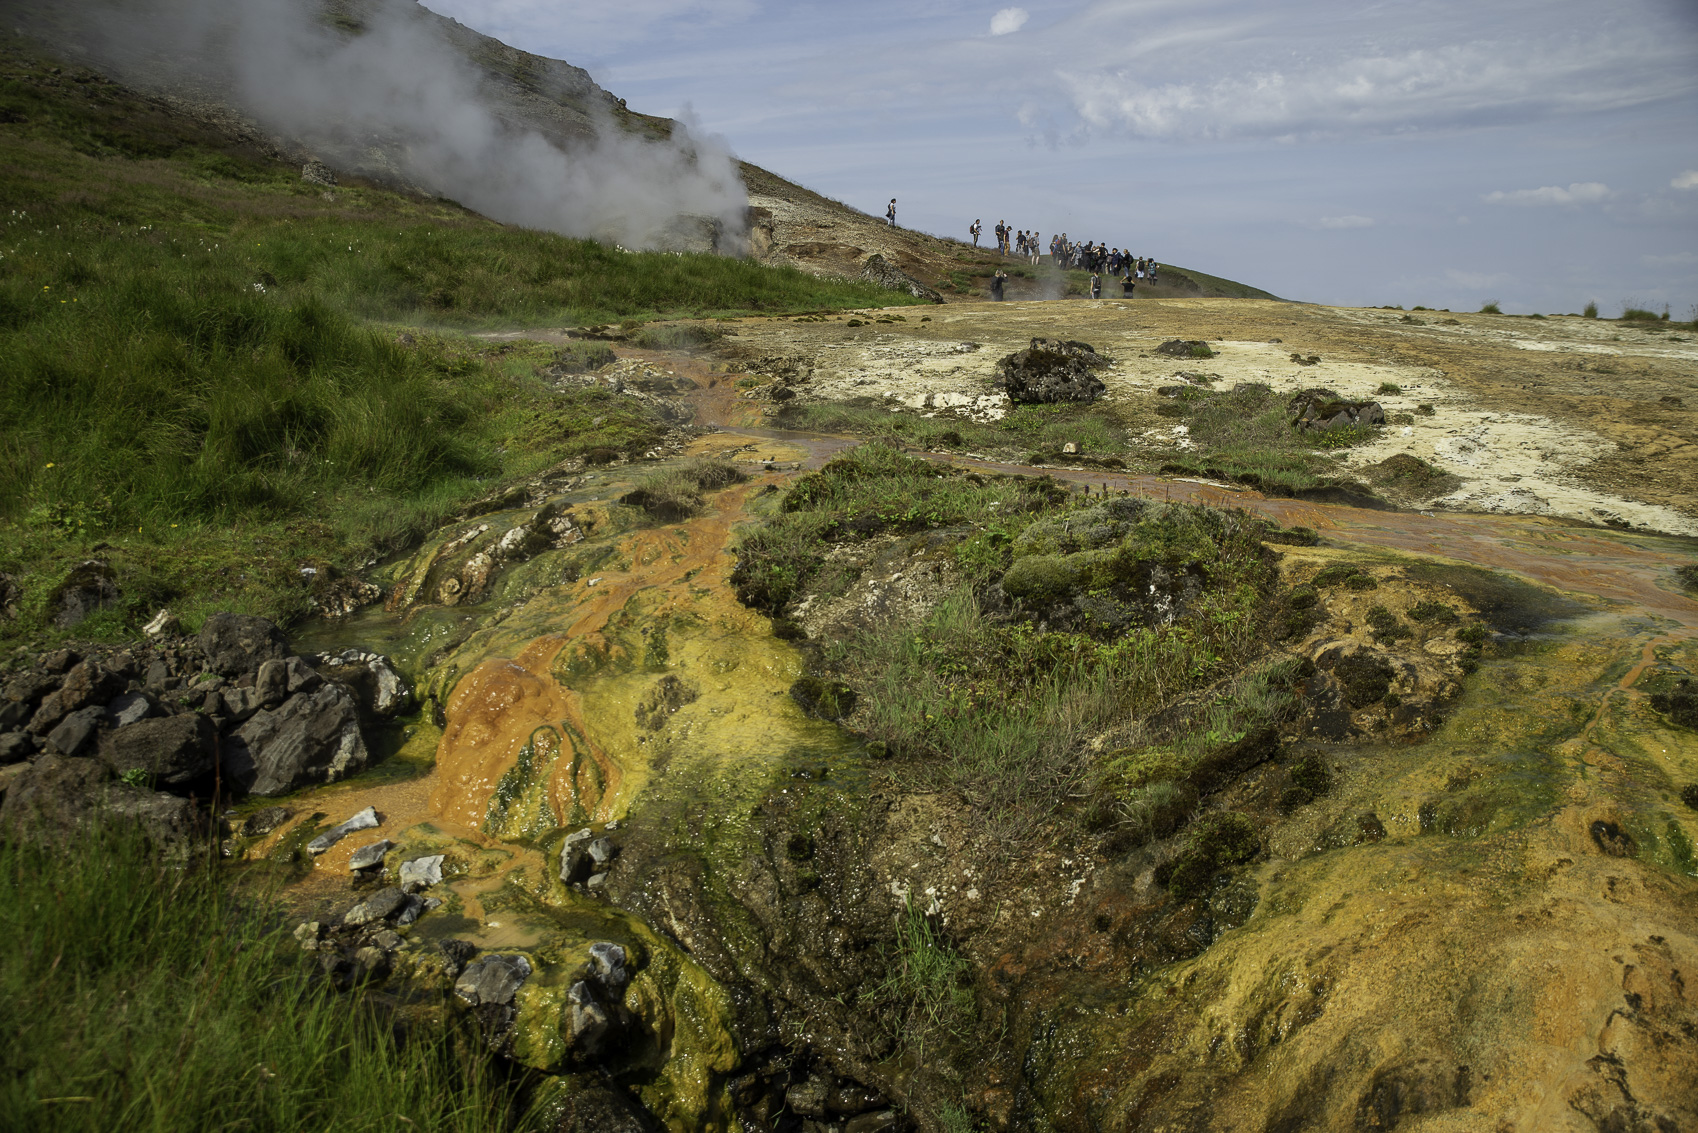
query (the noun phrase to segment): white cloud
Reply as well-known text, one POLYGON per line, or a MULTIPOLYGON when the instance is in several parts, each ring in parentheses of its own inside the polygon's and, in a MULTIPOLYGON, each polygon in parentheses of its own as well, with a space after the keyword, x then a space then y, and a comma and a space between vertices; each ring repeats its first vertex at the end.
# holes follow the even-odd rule
POLYGON ((1503 204, 1523 206, 1572 205, 1596 203, 1610 197, 1613 193, 1606 184, 1595 182, 1573 183, 1566 187, 1554 186, 1508 191, 1497 191, 1484 195, 1482 199, 1488 204, 1503 204))
POLYGON ((1018 7, 1009 7, 998 11, 992 18, 990 25, 990 35, 995 36, 1007 35, 1017 31, 1026 24, 1029 18, 1029 11, 1018 7))
POLYGON ((1651 24, 1621 23, 1581 36, 1555 19, 1539 28, 1506 6, 1436 0, 1402 20, 1376 8, 1370 21, 1360 4, 1321 0, 1298 6, 1214 2, 1137 4, 1098 0, 1074 20, 1060 22, 1041 34, 1056 41, 1058 80, 1085 126, 1156 138, 1268 138, 1401 133, 1505 124, 1665 101, 1698 91, 1698 72, 1691 67, 1690 40, 1651 24))
POLYGON ((1698 189, 1698 170, 1688 170, 1677 175, 1670 183, 1672 188, 1684 190, 1698 189))
POLYGON ((1357 215, 1343 215, 1345 216, 1323 217, 1318 222, 1318 227, 1325 229, 1342 229, 1365 228, 1374 226, 1375 222, 1373 218, 1357 215))

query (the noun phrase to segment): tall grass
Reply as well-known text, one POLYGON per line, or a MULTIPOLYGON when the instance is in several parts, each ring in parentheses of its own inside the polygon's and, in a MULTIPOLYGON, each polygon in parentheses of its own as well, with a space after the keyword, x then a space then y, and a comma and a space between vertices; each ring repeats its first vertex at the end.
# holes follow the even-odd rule
POLYGON ((119 1130, 216 1131, 419 1129, 482 1131, 519 1128, 513 1092, 494 1071, 487 1050, 449 1029, 403 1041, 381 1015, 357 996, 339 996, 314 975, 286 928, 259 908, 236 899, 212 869, 178 869, 157 865, 137 838, 109 830, 52 852, 12 843, 0 845, 0 926, 8 945, 0 954, 0 1128, 46 1133, 119 1130))

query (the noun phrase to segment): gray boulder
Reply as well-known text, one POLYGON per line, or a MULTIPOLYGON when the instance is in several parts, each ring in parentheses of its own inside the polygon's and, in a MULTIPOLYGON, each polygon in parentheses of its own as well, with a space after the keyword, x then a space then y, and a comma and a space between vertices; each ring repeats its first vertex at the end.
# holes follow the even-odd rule
POLYGON ((326 683, 310 693, 296 694, 275 710, 259 711, 226 739, 222 755, 225 779, 245 792, 261 795, 283 794, 311 784, 333 782, 363 769, 369 757, 359 727, 357 706, 351 694, 340 684, 326 683))
POLYGON ((217 764, 218 740, 216 731, 208 720, 198 714, 187 713, 175 716, 143 720, 108 734, 100 746, 99 758, 118 775, 137 770, 144 772, 158 786, 183 786, 210 774, 217 764))
POLYGON ((524 955, 490 955, 469 964, 456 981, 454 991, 464 1000, 473 1006, 488 1005, 505 1005, 512 1002, 519 987, 531 973, 533 967, 524 955))
POLYGON ((385 839, 359 848, 353 853, 349 862, 349 871, 358 871, 368 869, 382 864, 385 856, 394 845, 392 841, 385 839))
POLYGON ((368 806, 348 819, 317 836, 307 846, 309 853, 316 855, 327 851, 348 834, 362 829, 373 829, 381 824, 374 806, 368 806))
POLYGON ((391 718, 408 704, 412 693, 404 680, 385 656, 349 649, 340 655, 322 655, 318 662, 320 670, 326 678, 348 685, 357 698, 362 712, 380 718, 391 718))
POLYGON ((343 924, 353 926, 359 926, 394 916, 409 904, 410 896, 398 887, 390 887, 378 891, 350 909, 343 915, 343 924))
POLYGON ((94 743, 100 726, 105 720, 105 709, 98 707, 85 707, 70 713, 47 734, 46 739, 48 749, 64 756, 78 755, 94 743))
POLYGON ((115 728, 122 728, 139 722, 154 714, 156 705, 153 699, 143 691, 122 693, 107 705, 108 722, 115 728))
POLYGON ((205 620, 199 635, 199 645, 210 669, 226 676, 255 672, 264 661, 284 658, 287 652, 285 640, 274 624, 263 618, 229 613, 217 613, 205 620))
POLYGON ((31 757, 37 751, 34 739, 23 732, 7 732, 0 735, 0 766, 20 762, 31 757))
POLYGON ((95 560, 87 560, 75 567, 50 595, 47 604, 53 624, 61 628, 72 628, 94 612, 116 605, 121 597, 114 572, 108 564, 95 560))
POLYGON ((1041 338, 1032 338, 1028 348, 1005 357, 999 363, 999 373, 1010 399, 1018 403, 1094 402, 1107 388, 1095 372, 1112 364, 1087 343, 1041 338))

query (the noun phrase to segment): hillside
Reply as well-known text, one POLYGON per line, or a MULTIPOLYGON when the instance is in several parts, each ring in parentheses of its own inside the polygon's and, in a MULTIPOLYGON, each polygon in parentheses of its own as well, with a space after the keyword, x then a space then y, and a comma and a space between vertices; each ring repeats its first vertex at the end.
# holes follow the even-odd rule
MULTIPOLYGON (((659 247, 681 250, 746 250, 759 262, 830 276, 859 277, 869 256, 878 255, 906 275, 934 289, 947 301, 985 297, 989 278, 999 266, 1010 271, 1009 298, 1073 297, 1085 292, 1085 275, 1063 278, 965 242, 887 226, 885 222, 745 161, 734 165, 747 191, 746 214, 719 217, 687 214, 661 225, 659 247), (747 228, 747 244, 730 231, 740 225, 747 228)), ((112 76, 224 138, 288 163, 322 162, 341 178, 426 196, 443 192, 409 168, 409 147, 416 144, 418 123, 402 122, 379 132, 350 130, 335 112, 280 127, 263 125, 241 109, 243 80, 226 58, 179 51, 177 38, 150 46, 89 46, 99 41, 62 6, 31 3, 21 7, 16 26, 58 53, 72 53, 86 66, 112 76)), ((557 146, 590 151, 592 163, 603 159, 611 135, 664 143, 674 138, 679 125, 671 119, 638 113, 576 66, 513 48, 418 5, 377 0, 322 0, 323 23, 348 42, 372 35, 375 27, 393 37, 396 25, 444 55, 427 64, 445 72, 463 68, 455 94, 486 107, 491 122, 506 132, 533 132, 557 146)), ((1196 271, 1168 266, 1160 284, 1139 291, 1149 298, 1196 297, 1274 298, 1265 291, 1196 271)))

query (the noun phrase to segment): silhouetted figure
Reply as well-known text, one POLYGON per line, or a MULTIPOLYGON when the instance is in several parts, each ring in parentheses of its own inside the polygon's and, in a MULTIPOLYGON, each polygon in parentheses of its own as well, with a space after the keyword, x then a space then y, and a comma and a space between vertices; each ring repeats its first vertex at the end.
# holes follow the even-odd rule
POLYGON ((1004 302, 1004 290, 1006 274, 999 268, 991 279, 990 288, 993 301, 1004 302))

